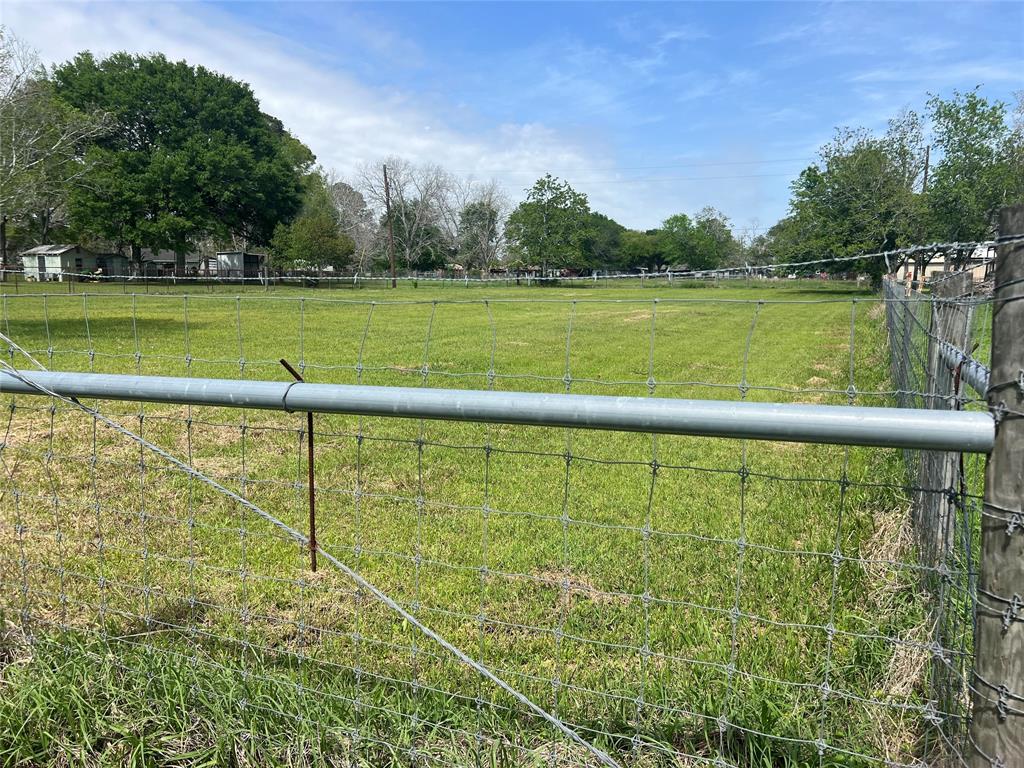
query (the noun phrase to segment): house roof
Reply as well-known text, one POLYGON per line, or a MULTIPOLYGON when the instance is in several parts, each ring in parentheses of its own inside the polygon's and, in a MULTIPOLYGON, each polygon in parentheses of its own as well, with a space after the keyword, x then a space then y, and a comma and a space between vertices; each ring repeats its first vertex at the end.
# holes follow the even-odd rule
POLYGON ((37 246, 22 252, 22 255, 30 256, 51 255, 59 255, 74 250, 79 247, 75 244, 46 244, 37 246))
MULTIPOLYGON (((141 254, 143 262, 162 263, 168 263, 172 264, 176 262, 176 255, 174 251, 165 249, 161 249, 157 251, 143 247, 141 254)), ((185 255, 185 263, 198 262, 203 258, 197 253, 189 253, 185 255)))

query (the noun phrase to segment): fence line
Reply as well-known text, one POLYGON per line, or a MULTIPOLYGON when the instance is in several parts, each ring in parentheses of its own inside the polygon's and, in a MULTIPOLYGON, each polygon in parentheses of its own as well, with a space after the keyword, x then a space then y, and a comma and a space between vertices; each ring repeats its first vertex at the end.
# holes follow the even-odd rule
POLYGON ((321 760, 412 765, 520 764, 743 765, 759 762, 898 766, 967 762, 968 697, 982 688, 971 675, 983 456, 994 431, 990 410, 963 389, 984 382, 985 327, 993 299, 960 292, 956 278, 935 297, 886 282, 882 300, 779 301, 489 301, 364 302, 273 298, 253 300, 278 337, 282 317, 297 322, 297 368, 305 377, 347 376, 355 385, 258 382, 259 367, 278 364, 271 334, 247 326, 244 300, 196 302, 183 295, 176 316, 151 312, 170 300, 132 296, 110 316, 83 293, 77 317, 56 293, 4 298, 9 367, 0 384, 10 404, 0 451, 3 509, 0 578, 8 588, 1 606, 17 619, 38 664, 72 651, 128 676, 170 667, 196 670, 186 700, 199 708, 219 684, 241 681, 227 708, 318 737, 321 760), (772 426, 772 443, 743 414, 823 414, 849 424, 867 411, 883 413, 897 434, 871 442, 904 448, 901 463, 890 449, 850 445, 792 446, 816 428, 797 417, 799 431, 772 426), (301 414, 330 395, 349 417, 322 413, 316 422, 318 539, 337 567, 370 580, 340 583, 306 571, 302 555, 308 428, 301 414), (673 416, 689 436, 657 435, 674 386, 730 388, 735 402, 690 402, 673 416), (595 369, 602 343, 629 328, 638 359, 595 369), (644 436, 580 431, 576 427, 622 428, 621 418, 586 421, 611 404, 626 405, 644 436), (973 425, 979 439, 929 443, 916 424, 973 425), (732 426, 729 440, 692 435, 707 407, 732 426), (476 418, 498 408, 520 428, 435 421, 442 415, 476 418), (19 344, 54 367, 85 369, 42 373, 18 370, 19 344), (427 639, 446 637, 475 675, 466 677, 427 639), (788 350, 770 345, 780 328, 807 334, 788 350), (831 401, 797 405, 758 402, 773 393, 831 401), (877 367, 886 322, 893 385, 877 367), (550 359, 520 357, 554 345, 553 321, 565 328, 550 359), (258 393, 257 409, 238 420, 233 407, 258 393), (383 614, 371 601, 371 582, 391 600, 383 614), (532 382, 542 393, 500 391, 509 382, 532 382), (476 390, 436 390, 437 380, 477 384, 476 390), (238 379, 210 382, 198 374, 234 369, 238 379), (103 396, 104 414, 68 399, 103 396), (105 644, 100 651, 76 637, 85 628, 105 644), (912 506, 912 543, 903 536, 903 513, 912 506), (699 348, 682 346, 697 328, 707 332, 699 348), (766 381, 769 364, 798 372, 766 381), (535 722, 558 729, 558 742, 539 734, 535 722), (175 367, 186 379, 142 375, 175 367), (706 312, 733 331, 717 337, 706 312), (527 329, 520 337, 503 334, 509 320, 527 329), (105 435, 105 420, 135 424, 105 435), (346 351, 328 356, 327 333, 346 351), (903 409, 866 408, 868 397, 903 409), (397 407, 415 423, 392 420, 397 407))
MULTIPOLYGON (((619 763, 509 684, 420 621, 389 596, 329 552, 319 549, 320 554, 360 588, 367 591, 382 603, 462 662, 512 696, 532 711, 554 726, 566 736, 586 748, 604 765, 620 768, 619 763)), ((33 390, 34 394, 52 397, 78 408, 88 415, 171 464, 191 478, 202 482, 282 531, 290 538, 305 546, 315 546, 308 537, 215 480, 97 411, 82 404, 73 396, 65 396, 38 381, 38 375, 30 377, 4 363, 0 362, 6 373, 33 390)), ((0 339, 11 345, 18 346, 9 338, 0 333, 0 339)))
MULTIPOLYGON (((468 271, 461 275, 416 274, 395 276, 398 281, 450 284, 521 285, 529 286, 568 281, 571 285, 621 281, 664 282, 695 280, 764 277, 776 272, 802 271, 809 267, 861 263, 873 260, 885 261, 886 272, 892 272, 903 262, 920 254, 951 253, 955 254, 972 253, 981 249, 992 250, 998 245, 1024 241, 1023 236, 1007 236, 994 240, 935 243, 874 252, 782 263, 758 264, 698 270, 674 270, 628 273, 611 273, 584 275, 541 275, 525 272, 486 276, 471 276, 468 271)), ((134 283, 205 284, 243 285, 250 283, 266 287, 273 285, 295 283, 309 287, 319 281, 330 284, 359 286, 360 282, 368 284, 392 282, 391 275, 359 274, 324 274, 322 270, 314 274, 274 275, 268 269, 257 275, 220 276, 216 275, 110 275, 62 270, 47 274, 57 278, 59 282, 90 281, 128 286, 134 283)), ((24 275, 23 270, 0 269, 0 281, 24 275)), ((980 266, 992 263, 994 258, 985 257, 976 262, 968 256, 972 266, 980 266)))

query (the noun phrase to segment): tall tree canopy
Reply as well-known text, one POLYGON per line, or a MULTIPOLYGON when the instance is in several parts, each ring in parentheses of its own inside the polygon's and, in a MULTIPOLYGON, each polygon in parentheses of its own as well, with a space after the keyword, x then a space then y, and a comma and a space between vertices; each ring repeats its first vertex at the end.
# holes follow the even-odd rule
POLYGON ((715 269, 724 265, 734 257, 740 246, 733 236, 728 218, 714 208, 705 207, 693 219, 682 213, 667 218, 656 235, 660 242, 660 255, 672 265, 682 265, 695 270, 715 269))
POLYGON ((47 73, 35 52, 20 41, 8 30, 0 25, 0 176, 0 262, 7 262, 7 224, 11 222, 16 245, 31 245, 46 241, 54 229, 63 225, 67 190, 80 182, 87 166, 81 159, 89 142, 103 133, 107 124, 101 112, 85 112, 75 109, 55 98, 47 73))
POLYGON ((606 215, 592 211, 589 215, 585 232, 582 242, 582 259, 581 266, 594 270, 599 269, 608 269, 619 265, 621 258, 622 235, 626 230, 623 226, 606 215))
POLYGON ((590 208, 585 194, 577 192, 566 182, 547 173, 527 191, 527 197, 511 214, 506 225, 506 237, 514 254, 530 264, 548 268, 572 268, 581 266, 583 257, 582 247, 589 233, 590 208))
MULTIPOLYGON (((778 258, 785 261, 801 261, 882 251, 918 242, 925 236, 924 213, 918 187, 924 166, 924 145, 921 121, 914 112, 907 112, 889 122, 887 133, 878 138, 865 129, 840 129, 833 140, 821 148, 819 162, 806 168, 793 184, 789 216, 771 229, 778 258)), ((885 266, 883 259, 873 259, 857 265, 879 280, 885 266)), ((839 262, 834 269, 846 271, 853 265, 839 262)))
POLYGON ((77 110, 107 112, 114 122, 111 130, 96 139, 85 155, 90 162, 87 183, 73 189, 70 198, 71 217, 81 230, 130 247, 136 259, 142 247, 188 251, 202 236, 238 237, 255 244, 268 244, 277 224, 293 219, 302 205, 302 177, 314 160, 312 153, 286 132, 279 121, 261 112, 249 86, 206 69, 168 60, 163 55, 137 56, 119 52, 99 62, 88 52, 57 68, 52 76, 57 96, 77 110))
POLYGON ((1008 122, 1006 105, 1001 101, 989 102, 975 90, 967 93, 955 92, 951 99, 932 97, 928 103, 936 148, 940 154, 927 194, 932 234, 938 239, 954 241, 981 240, 991 236, 998 208, 1024 200, 1024 137, 1021 124, 1013 128, 1008 122))

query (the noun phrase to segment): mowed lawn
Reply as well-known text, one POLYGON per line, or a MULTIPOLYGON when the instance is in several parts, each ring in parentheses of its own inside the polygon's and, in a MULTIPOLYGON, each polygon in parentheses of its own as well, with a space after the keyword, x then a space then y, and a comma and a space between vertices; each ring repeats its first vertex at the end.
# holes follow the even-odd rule
MULTIPOLYGON (((907 507, 901 455, 891 450, 461 423, 317 415, 315 420, 319 546, 369 579, 427 625, 627 765, 839 765, 908 761, 931 746, 922 719, 928 638, 918 577, 903 531, 907 507)), ((19 396, 3 417, 0 562, 6 625, 0 705, 0 762, 11 765, 590 765, 595 759, 324 563, 311 574, 307 553, 268 522, 67 404, 19 396)), ((874 296, 841 283, 793 283, 677 288, 466 288, 407 284, 398 289, 125 295, 119 291, 4 295, 2 330, 50 369, 286 381, 284 357, 314 382, 865 405, 890 404, 883 310, 874 296)), ((299 530, 307 529, 304 414, 105 403, 100 410, 299 530)), ((13 352, 6 360, 28 369, 28 360, 13 352)))

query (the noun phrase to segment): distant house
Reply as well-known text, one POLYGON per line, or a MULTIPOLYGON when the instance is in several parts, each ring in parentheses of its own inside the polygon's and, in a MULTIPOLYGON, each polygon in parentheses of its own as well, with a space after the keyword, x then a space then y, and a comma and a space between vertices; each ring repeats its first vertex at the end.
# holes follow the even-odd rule
POLYGON ((261 277, 267 264, 267 256, 263 254, 252 253, 244 251, 233 251, 229 252, 216 252, 215 269, 211 268, 211 272, 222 278, 261 277))
POLYGON ((124 277, 132 274, 129 258, 124 255, 117 253, 97 254, 97 263, 99 271, 105 276, 118 277, 124 277))
MULTIPOLYGON (((970 270, 974 282, 982 282, 988 278, 993 268, 993 260, 995 256, 995 249, 983 246, 977 248, 963 261, 955 265, 951 263, 947 266, 945 259, 945 254, 939 253, 932 258, 924 269, 919 271, 916 277, 920 280, 927 280, 936 278, 948 271, 970 270)), ((895 271, 895 276, 898 281, 902 282, 913 276, 915 264, 914 259, 909 259, 895 271)))
POLYGON ((27 279, 41 281, 81 280, 84 276, 96 273, 98 265, 96 254, 78 245, 70 244, 53 244, 36 246, 21 253, 24 274, 27 279))
POLYGON ((178 254, 173 251, 163 249, 154 251, 145 247, 141 252, 142 260, 142 274, 148 276, 197 275, 199 272, 203 257, 197 253, 178 254))

